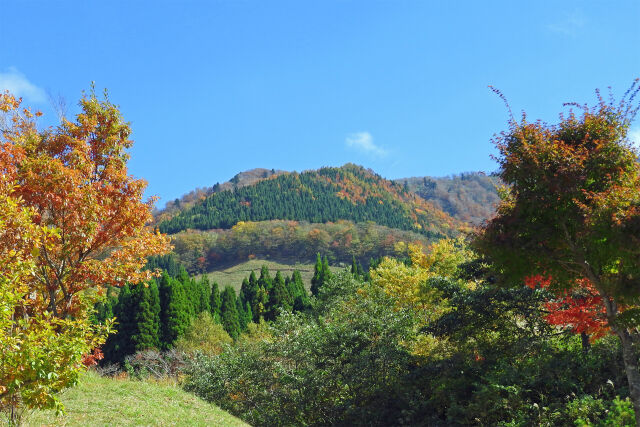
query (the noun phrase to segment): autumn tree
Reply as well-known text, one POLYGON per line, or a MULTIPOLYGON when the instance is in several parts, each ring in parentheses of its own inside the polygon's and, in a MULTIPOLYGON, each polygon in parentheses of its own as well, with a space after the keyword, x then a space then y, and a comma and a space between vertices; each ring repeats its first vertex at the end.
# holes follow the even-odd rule
POLYGON ((638 330, 640 262, 640 170, 637 153, 628 138, 628 129, 638 109, 636 97, 640 89, 637 79, 619 102, 607 101, 598 93, 598 103, 593 107, 572 104, 580 113, 571 112, 554 125, 528 121, 525 115, 518 121, 511 119, 509 130, 496 137, 495 143, 498 150, 499 176, 506 185, 496 217, 487 223, 475 240, 477 249, 492 261, 503 283, 520 284, 528 277, 538 275, 554 277, 549 289, 559 293, 573 290, 586 279, 597 293, 606 314, 606 324, 621 341, 625 370, 639 426, 640 422, 640 376, 636 346, 639 339, 638 330))
MULTIPOLYGON (((36 258, 37 268, 33 279, 44 289, 43 301, 52 315, 59 318, 67 318, 83 307, 79 297, 86 289, 95 288, 100 292, 109 284, 122 286, 125 282, 134 283, 150 279, 153 273, 143 269, 148 256, 164 253, 169 249, 168 239, 145 227, 151 220, 151 210, 154 199, 142 201, 146 182, 128 175, 127 164, 129 156, 126 151, 132 146, 130 126, 123 119, 117 107, 107 99, 100 100, 93 91, 88 95, 84 95, 79 104, 81 110, 73 122, 65 119, 57 128, 39 131, 31 114, 13 114, 10 126, 2 132, 3 151, 10 152, 0 163, 0 171, 11 178, 16 186, 15 196, 23 199, 25 204, 34 210, 33 222, 39 226, 58 229, 58 233, 49 246, 42 246, 40 255, 36 258)), ((17 102, 9 112, 14 112, 20 107, 17 102)))
POLYGON ((61 411, 62 407, 57 395, 60 391, 74 384, 83 368, 83 356, 103 341, 108 328, 92 324, 87 313, 81 314, 74 320, 52 318, 39 308, 41 298, 31 279, 36 267, 34 259, 40 247, 47 244, 55 235, 55 231, 40 227, 33 223, 34 211, 25 206, 22 200, 13 196, 14 188, 4 177, 0 177, 0 412, 6 414, 10 425, 19 424, 25 408, 54 408, 61 411))
MULTIPOLYGON (((104 340, 104 330, 96 330, 87 326, 90 312, 107 285, 122 286, 126 281, 133 284, 150 278, 154 272, 142 270, 148 256, 168 252, 168 239, 145 227, 151 219, 153 199, 142 201, 146 182, 131 177, 127 172, 128 149, 132 146, 130 126, 123 120, 118 108, 106 98, 100 101, 93 91, 80 100, 80 112, 73 121, 65 119, 55 128, 38 130, 35 119, 39 114, 20 108, 20 101, 8 93, 0 94, 0 112, 4 117, 0 131, 0 174, 7 186, 6 195, 20 205, 18 209, 29 214, 30 225, 8 221, 1 232, 22 237, 35 244, 21 255, 26 267, 17 279, 10 271, 0 270, 0 283, 19 283, 10 290, 12 297, 3 314, 11 313, 9 323, 2 325, 13 331, 23 329, 25 333, 12 348, 13 353, 22 355, 21 365, 10 368, 17 359, 13 356, 0 361, 3 372, 14 372, 12 379, 2 378, 0 396, 3 406, 52 407, 58 405, 54 394, 73 383, 82 367, 78 362, 83 354, 104 340), (46 239, 29 240, 29 233, 23 233, 12 227, 32 227, 47 231, 46 239), (58 378, 53 386, 39 387, 46 372, 52 372, 50 378, 58 378), (37 351, 27 341, 38 336, 43 339, 37 351), (58 341, 57 350, 47 347, 58 341)), ((15 253, 16 241, 5 239, 0 242, 0 252, 15 253)))

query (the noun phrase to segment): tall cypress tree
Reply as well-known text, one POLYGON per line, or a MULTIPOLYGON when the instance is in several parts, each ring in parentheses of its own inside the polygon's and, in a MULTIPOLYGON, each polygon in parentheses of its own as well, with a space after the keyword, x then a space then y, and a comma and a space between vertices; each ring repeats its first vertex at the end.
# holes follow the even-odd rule
POLYGON ((198 314, 204 312, 210 312, 211 287, 208 276, 205 274, 203 274, 198 284, 200 300, 199 303, 198 314))
POLYGON ((237 339, 240 333, 240 327, 236 302, 236 295, 234 289, 230 286, 226 286, 222 294, 222 305, 221 309, 222 315, 222 325, 229 335, 235 340, 237 339))
POLYGON ((315 297, 318 293, 320 286, 322 285, 323 269, 322 259, 321 258, 320 253, 317 253, 317 257, 316 262, 314 268, 314 274, 311 280, 311 292, 315 297))
POLYGON ((105 360, 115 362, 122 362, 127 355, 134 353, 135 348, 131 338, 135 331, 134 314, 134 310, 131 291, 127 284, 120 289, 117 302, 114 307, 114 314, 116 318, 116 325, 117 333, 110 335, 103 348, 105 360))
POLYGON ((245 277, 242 282, 240 290, 238 297, 238 300, 243 302, 241 303, 243 303, 249 300, 250 301, 251 296, 247 294, 250 294, 249 283, 248 279, 245 277))
POLYGON ((214 282, 211 287, 210 304, 210 312, 215 322, 221 323, 221 313, 222 301, 218 283, 214 282))
POLYGON ((164 348, 170 348, 178 337, 181 336, 190 324, 190 313, 189 304, 186 297, 182 282, 176 279, 168 278, 166 285, 161 291, 164 290, 165 300, 162 305, 165 311, 161 311, 161 319, 163 335, 162 339, 164 348))
POLYGON ((322 276, 321 283, 323 284, 327 282, 331 277, 332 275, 330 270, 329 267, 327 256, 325 255, 323 260, 322 267, 322 276))
POLYGON ((295 270, 292 275, 290 281, 289 289, 293 299, 293 310, 301 312, 306 310, 310 308, 310 301, 301 276, 299 271, 295 270))
POLYGON ((258 280, 258 286, 264 288, 268 293, 271 289, 273 284, 272 282, 273 282, 268 269, 264 264, 261 268, 261 271, 260 276, 258 280))
POLYGON ((245 302, 249 304, 251 308, 253 315, 253 321, 255 322, 259 321, 259 308, 258 306, 260 301, 258 297, 259 291, 258 279, 257 279, 254 271, 251 271, 249 278, 247 287, 244 291, 245 302))
POLYGON ((248 301, 245 304, 245 324, 247 325, 253 321, 253 316, 251 306, 248 301))
POLYGON ((236 306, 238 314, 239 330, 240 332, 244 332, 247 328, 248 323, 246 316, 246 312, 245 305, 241 299, 242 298, 236 298, 236 306))
POLYGON ((131 340, 136 351, 159 347, 159 300, 157 297, 157 286, 154 280, 148 286, 144 284, 139 284, 134 287, 131 292, 134 312, 134 320, 135 330, 131 337, 131 340), (154 287, 154 291, 150 290, 154 287))
POLYGON ((286 311, 290 311, 293 307, 293 300, 286 287, 285 282, 279 270, 273 281, 273 286, 271 291, 269 294, 269 298, 267 306, 267 320, 275 320, 280 308, 286 311))
POLYGON ((260 319, 265 317, 266 311, 266 307, 268 302, 269 294, 267 290, 259 285, 255 301, 255 310, 252 309, 254 320, 256 323, 260 321, 260 319))

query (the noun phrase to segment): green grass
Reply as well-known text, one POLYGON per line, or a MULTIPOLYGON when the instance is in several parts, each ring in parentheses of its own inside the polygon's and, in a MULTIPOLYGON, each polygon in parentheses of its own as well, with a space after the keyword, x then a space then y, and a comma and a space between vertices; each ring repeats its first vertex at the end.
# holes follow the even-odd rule
POLYGON ((247 426, 244 422, 220 409, 180 389, 177 385, 133 380, 104 378, 92 372, 87 372, 81 379, 79 385, 66 391, 61 397, 66 409, 66 414, 59 417, 52 411, 36 411, 26 416, 24 425, 31 426, 53 425, 58 426, 133 426, 146 425, 169 426, 247 426))
MULTIPOLYGON (((253 259, 222 270, 209 272, 207 274, 211 283, 217 282, 222 290, 226 286, 232 286, 238 292, 239 292, 243 279, 248 277, 252 271, 255 271, 256 277, 259 277, 261 268, 265 264, 268 268, 273 278, 278 270, 284 275, 291 276, 294 270, 300 271, 305 286, 309 291, 314 271, 314 264, 302 264, 298 263, 292 264, 286 264, 281 262, 253 259)), ((342 269, 342 267, 329 266, 332 272, 336 272, 342 269)))

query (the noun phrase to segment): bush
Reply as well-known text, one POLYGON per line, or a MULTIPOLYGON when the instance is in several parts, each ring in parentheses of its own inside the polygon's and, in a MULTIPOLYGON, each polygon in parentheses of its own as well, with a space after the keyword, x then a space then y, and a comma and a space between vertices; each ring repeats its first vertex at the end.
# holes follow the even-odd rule
POLYGON ((254 425, 298 425, 361 424, 365 419, 367 424, 381 425, 398 424, 401 413, 398 409, 404 400, 402 379, 408 376, 412 358, 400 343, 409 336, 413 319, 406 313, 396 310, 393 302, 379 289, 361 284, 360 292, 353 292, 349 295, 330 291, 332 286, 343 284, 347 288, 355 289, 353 277, 346 272, 327 286, 325 297, 318 306, 322 316, 284 313, 272 324, 272 340, 244 342, 215 357, 198 356, 186 371, 185 388, 237 415, 254 425), (334 304, 329 303, 329 294, 335 295, 334 304))
POLYGON ((176 378, 185 367, 186 361, 184 353, 175 350, 171 350, 164 352, 160 352, 156 350, 145 350, 126 357, 124 363, 124 369, 131 378, 145 379, 150 377, 158 379, 176 378))
POLYGON ((212 356, 221 353, 226 346, 232 344, 233 340, 225 330, 221 324, 215 323, 213 318, 209 312, 202 312, 192 321, 191 325, 184 334, 176 342, 175 346, 176 350, 191 354, 197 352, 212 356))

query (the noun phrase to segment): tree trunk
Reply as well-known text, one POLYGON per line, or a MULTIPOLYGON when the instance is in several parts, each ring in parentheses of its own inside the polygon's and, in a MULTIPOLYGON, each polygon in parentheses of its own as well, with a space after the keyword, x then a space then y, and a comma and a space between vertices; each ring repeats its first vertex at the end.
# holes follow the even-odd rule
POLYGON ((581 336, 582 349, 584 353, 588 353, 591 347, 591 345, 589 339, 589 335, 582 331, 581 336))
POLYGON ((630 334, 625 330, 615 330, 622 343, 623 358, 627 379, 629 384, 630 396, 633 403, 634 409, 636 416, 636 425, 640 427, 640 373, 638 369, 638 358, 632 342, 630 334))
POLYGON ((638 369, 638 355, 635 348, 632 337, 628 330, 623 327, 616 326, 616 321, 619 313, 617 303, 599 288, 606 310, 608 323, 613 331, 620 339, 622 348, 624 365, 629 387, 630 397, 634 407, 636 426, 640 427, 640 373, 638 369))

